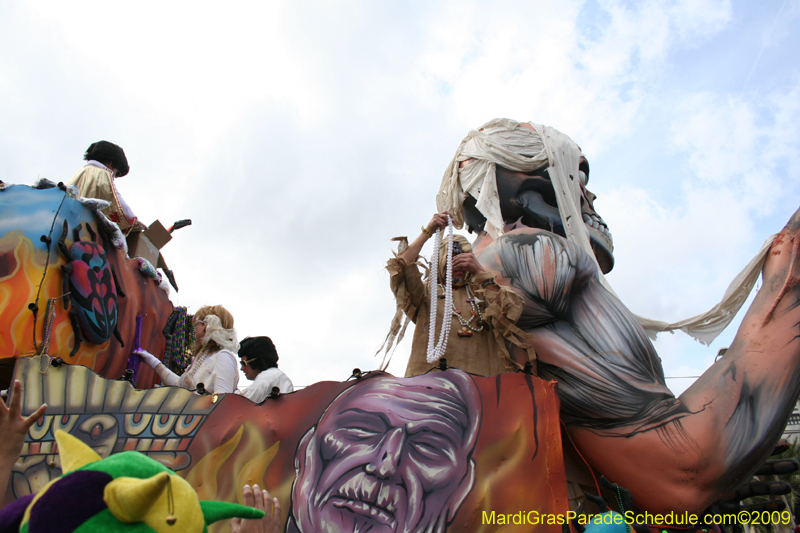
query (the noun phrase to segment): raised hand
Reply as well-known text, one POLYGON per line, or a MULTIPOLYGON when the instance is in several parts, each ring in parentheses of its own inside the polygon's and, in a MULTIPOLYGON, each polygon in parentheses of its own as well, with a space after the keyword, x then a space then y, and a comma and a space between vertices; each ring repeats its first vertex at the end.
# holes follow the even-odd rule
POLYGON ((12 389, 8 405, 0 398, 0 402, 0 444, 0 487, 4 490, 8 483, 12 467, 19 457, 26 435, 31 427, 46 411, 47 405, 43 404, 29 416, 23 418, 21 414, 22 388, 21 383, 15 379, 12 389))
POLYGON ((263 511, 265 515, 261 520, 252 520, 236 518, 231 521, 231 533, 279 533, 282 531, 281 518, 281 507, 277 497, 272 498, 267 490, 260 489, 258 485, 254 484, 252 488, 248 485, 244 485, 243 489, 244 503, 246 505, 263 511))

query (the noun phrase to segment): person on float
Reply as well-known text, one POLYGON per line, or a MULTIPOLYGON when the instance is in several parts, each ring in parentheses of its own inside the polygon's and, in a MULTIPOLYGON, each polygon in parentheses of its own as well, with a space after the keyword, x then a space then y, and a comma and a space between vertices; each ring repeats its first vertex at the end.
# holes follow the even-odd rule
POLYGON ((230 312, 220 305, 201 307, 194 316, 195 340, 194 356, 189 367, 180 377, 163 365, 159 359, 143 349, 132 352, 141 356, 143 361, 155 370, 164 385, 171 386, 178 386, 194 391, 199 383, 203 384, 205 391, 212 393, 231 393, 236 390, 239 378, 237 356, 239 345, 234 327, 234 319, 230 312))
MULTIPOLYGON (((454 234, 453 273, 453 304, 450 333, 444 355, 448 365, 478 375, 493 375, 511 371, 536 358, 527 335, 515 325, 523 310, 523 299, 511 290, 496 283, 495 274, 484 269, 472 252, 472 248, 466 237, 454 234)), ((408 365, 405 376, 409 377, 426 373, 436 364, 426 360, 430 325, 431 292, 417 267, 419 255, 424 245, 437 230, 447 228, 449 213, 445 211, 434 215, 416 239, 387 263, 391 288, 400 307, 416 326, 408 365)), ((439 251, 438 287, 439 311, 434 331, 438 334, 441 330, 444 302, 444 287, 446 275, 447 238, 443 236, 439 251)), ((400 328, 397 323, 390 336, 396 336, 400 328)))
POLYGON ((286 374, 278 368, 278 355, 274 344, 270 338, 265 336, 247 337, 242 340, 238 353, 241 363, 241 368, 247 378, 253 382, 248 388, 236 392, 257 403, 263 402, 271 392, 274 387, 278 387, 280 393, 284 394, 293 392, 293 384, 286 374))
POLYGON ((67 184, 76 186, 79 190, 82 197, 106 200, 112 204, 102 211, 109 219, 117 224, 122 232, 126 235, 135 227, 146 229, 144 225, 140 223, 130 207, 121 196, 115 185, 115 179, 127 175, 129 171, 129 164, 122 148, 107 141, 99 141, 90 145, 85 154, 86 165, 71 178, 67 184))

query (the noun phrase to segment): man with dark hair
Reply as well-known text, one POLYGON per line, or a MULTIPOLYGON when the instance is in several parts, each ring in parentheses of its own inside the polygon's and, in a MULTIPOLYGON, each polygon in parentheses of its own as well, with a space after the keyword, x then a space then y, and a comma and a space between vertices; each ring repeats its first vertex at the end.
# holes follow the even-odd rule
POLYGON ((128 234, 138 221, 132 210, 119 193, 114 183, 114 179, 127 175, 129 171, 128 161, 122 148, 107 141, 99 141, 90 145, 83 157, 88 163, 68 181, 68 185, 73 185, 78 188, 82 197, 106 200, 112 204, 102 212, 119 226, 123 233, 128 234))
POLYGON ((263 402, 275 386, 284 394, 293 392, 293 384, 284 372, 277 368, 278 355, 275 347, 271 339, 265 336, 247 337, 240 342, 239 356, 242 370, 247 378, 254 383, 238 393, 257 403, 263 402))
POLYGON ((84 155, 84 160, 89 161, 99 161, 114 171, 116 177, 122 177, 128 174, 129 170, 127 159, 122 148, 114 144, 107 141, 100 141, 91 144, 84 155))

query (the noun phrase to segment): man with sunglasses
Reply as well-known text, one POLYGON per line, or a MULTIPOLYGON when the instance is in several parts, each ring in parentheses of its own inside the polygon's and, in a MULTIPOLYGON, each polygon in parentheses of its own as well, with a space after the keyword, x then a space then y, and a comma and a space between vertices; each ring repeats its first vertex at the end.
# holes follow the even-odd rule
POLYGON ((274 387, 278 387, 282 394, 293 392, 293 384, 286 374, 277 367, 278 355, 274 345, 270 338, 265 336, 247 337, 240 342, 239 356, 242 370, 248 380, 253 381, 252 385, 243 390, 237 392, 256 403, 261 403, 266 399, 274 387))

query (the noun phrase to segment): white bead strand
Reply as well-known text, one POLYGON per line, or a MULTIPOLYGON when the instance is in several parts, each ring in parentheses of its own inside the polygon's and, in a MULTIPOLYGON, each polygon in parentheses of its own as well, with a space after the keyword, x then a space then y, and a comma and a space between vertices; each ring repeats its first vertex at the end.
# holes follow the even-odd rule
POLYGON ((448 237, 446 261, 446 270, 444 292, 445 299, 444 304, 442 325, 438 342, 436 342, 436 324, 438 301, 438 275, 439 249, 442 231, 438 229, 434 237, 434 249, 431 259, 431 273, 429 277, 430 293, 430 311, 429 334, 427 354, 427 362, 431 364, 444 356, 451 326, 453 310, 452 275, 453 229, 452 219, 448 215, 448 237))

